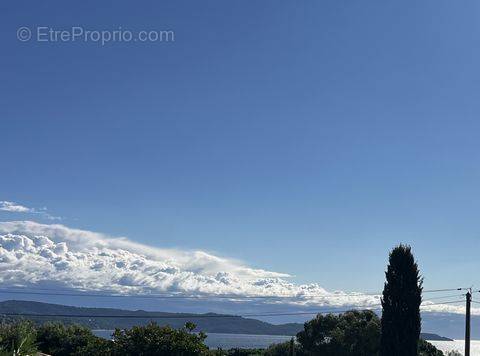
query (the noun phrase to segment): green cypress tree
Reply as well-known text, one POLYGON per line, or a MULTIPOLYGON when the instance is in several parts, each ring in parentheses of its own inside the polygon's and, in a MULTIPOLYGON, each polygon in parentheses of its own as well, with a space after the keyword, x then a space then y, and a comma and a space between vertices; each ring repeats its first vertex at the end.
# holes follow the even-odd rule
POLYGON ((423 280, 420 275, 417 264, 411 252, 410 246, 403 245, 399 245, 392 250, 389 256, 389 264, 386 273, 386 282, 384 288, 382 300, 381 339, 381 356, 416 356, 418 353, 418 344, 421 326, 420 307, 422 296, 422 286, 423 280))

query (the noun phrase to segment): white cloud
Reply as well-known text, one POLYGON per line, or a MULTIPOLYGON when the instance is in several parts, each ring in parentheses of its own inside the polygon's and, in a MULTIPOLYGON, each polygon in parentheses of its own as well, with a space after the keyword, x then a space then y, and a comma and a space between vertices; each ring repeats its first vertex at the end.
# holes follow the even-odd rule
MULTIPOLYGON (((329 292, 317 284, 295 284, 288 281, 288 274, 252 268, 238 261, 201 251, 155 248, 133 242, 126 238, 115 238, 99 233, 71 228, 57 224, 48 225, 29 221, 0 222, 0 282, 3 287, 24 286, 49 286, 116 293, 178 293, 186 295, 235 296, 243 298, 255 296, 274 304, 286 304, 297 307, 347 307, 351 306, 378 307, 379 296, 359 293, 329 292)), ((426 302, 425 311, 440 311, 461 313, 463 308, 451 305, 436 305, 426 302)))
POLYGON ((8 201, 0 201, 0 211, 3 211, 15 213, 23 213, 38 214, 49 220, 61 220, 61 217, 50 215, 52 214, 48 213, 46 208, 37 209, 28 207, 25 206, 14 202, 8 201))
POLYGON ((23 206, 14 202, 6 201, 0 201, 0 210, 10 212, 16 212, 25 213, 34 212, 33 209, 23 206))
POLYGON ((305 305, 322 305, 337 306, 358 304, 367 306, 378 303, 378 297, 352 293, 328 292, 317 284, 299 285, 287 281, 288 274, 252 268, 236 260, 213 255, 203 251, 189 251, 155 248, 133 242, 126 238, 115 238, 102 234, 89 231, 74 229, 58 224, 49 225, 28 221, 15 221, 11 222, 0 222, 0 281, 3 286, 52 284, 58 286, 124 293, 135 292, 160 292, 208 295, 225 295, 267 297, 289 297, 288 301, 305 305))

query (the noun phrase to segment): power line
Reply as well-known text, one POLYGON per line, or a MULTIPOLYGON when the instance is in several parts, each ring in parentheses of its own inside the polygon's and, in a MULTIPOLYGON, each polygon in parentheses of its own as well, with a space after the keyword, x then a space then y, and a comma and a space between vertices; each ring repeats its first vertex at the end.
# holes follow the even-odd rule
POLYGON ((229 318, 252 317, 266 317, 302 315, 310 315, 336 313, 343 313, 356 310, 356 309, 341 310, 335 309, 316 311, 302 312, 294 312, 272 313, 245 314, 233 315, 225 315, 221 314, 217 315, 204 314, 178 315, 153 316, 143 315, 98 315, 84 314, 80 315, 72 314, 45 314, 23 313, 0 313, 0 315, 9 316, 39 317, 81 318, 116 318, 139 319, 182 319, 213 318, 229 318))
MULTIPOLYGON (((381 304, 374 304, 376 305, 351 307, 353 308, 340 310, 338 309, 320 310, 301 312, 280 312, 230 315, 216 314, 199 314, 161 315, 157 316, 153 315, 139 315, 127 314, 123 315, 115 314, 110 315, 106 314, 92 315, 94 314, 46 314, 24 313, 0 313, 0 315, 7 316, 39 317, 64 318, 114 318, 137 319, 183 319, 214 318, 228 318, 251 317, 267 317, 305 315, 330 314, 334 314, 345 313, 350 311, 373 310, 380 310, 379 308, 373 309, 371 308, 381 306, 381 304)), ((423 307, 456 303, 464 302, 457 300, 423 305, 423 307)))
POLYGON ((151 315, 136 315, 128 314, 122 315, 114 314, 110 315, 106 314, 101 315, 85 314, 47 314, 25 313, 0 313, 0 315, 9 316, 47 317, 91 318, 124 318, 147 319, 165 319, 206 318, 230 318, 249 317, 272 316, 301 315, 327 314, 330 313, 343 313, 356 310, 368 310, 369 307, 376 307, 382 305, 380 304, 373 305, 364 307, 360 306, 343 310, 335 309, 319 310, 303 312, 268 312, 252 314, 252 313, 234 315, 220 314, 183 314, 181 313, 173 315, 161 315, 157 316, 151 315), (363 308, 365 309, 358 309, 363 308))
POLYGON ((329 299, 333 298, 352 297, 364 297, 370 295, 358 294, 349 294, 327 295, 307 295, 287 296, 269 295, 259 296, 237 295, 162 295, 154 294, 138 295, 121 294, 77 293, 40 292, 32 291, 10 290, 4 290, 0 289, 0 293, 9 294, 45 295, 46 296, 64 296, 87 297, 116 298, 130 298, 153 299, 294 299, 319 298, 329 299))
POLYGON ((446 298, 461 297, 465 296, 465 294, 456 294, 454 295, 450 295, 435 297, 428 298, 426 299, 422 299, 422 301, 424 301, 437 300, 446 298))
POLYGON ((114 318, 137 319, 171 319, 206 318, 237 318, 242 316, 240 315, 220 315, 198 314, 172 315, 153 316, 151 315, 133 315, 129 314, 123 315, 114 314, 110 315, 106 314, 92 315, 94 314, 83 314, 79 315, 73 314, 47 314, 25 313, 0 313, 0 315, 5 316, 12 316, 35 317, 43 317, 76 318, 114 318))
MULTIPOLYGON (((9 294, 21 294, 34 295, 57 296, 86 297, 113 298, 129 298, 152 299, 236 299, 303 299, 314 298, 333 299, 358 297, 377 296, 381 296, 382 293, 370 293, 321 295, 300 295, 292 296, 270 295, 257 296, 237 295, 189 295, 155 294, 122 294, 96 293, 59 293, 58 290, 45 288, 38 288, 38 290, 43 290, 48 292, 29 291, 20 289, 16 290, 12 289, 0 289, 0 293, 9 294)), ((464 288, 457 288, 453 289, 424 290, 423 293, 428 293, 452 291, 464 290, 464 288)))
MULTIPOLYGON (((381 304, 376 304, 368 306, 359 306, 348 309, 342 310, 335 309, 323 311, 301 312, 296 312, 274 313, 252 314, 244 314, 239 316, 245 317, 250 316, 250 317, 255 316, 274 316, 297 315, 307 315, 314 314, 337 313, 344 313, 349 311, 362 310, 381 310, 372 308, 381 306, 381 304)), ((420 305, 420 307, 434 306, 439 305, 457 303, 464 302, 461 300, 457 300, 455 301, 450 301, 435 303, 424 305, 420 305)))
MULTIPOLYGON (((207 297, 212 298, 227 298, 232 299, 237 298, 233 296, 229 296, 221 295, 217 296, 187 295, 146 295, 112 294, 72 293, 45 292, 28 291, 12 290, 0 290, 0 293, 11 294, 41 295, 50 296, 62 296, 85 297, 115 298, 130 298, 153 299, 201 299, 207 297)), ((249 299, 255 298, 254 296, 249 299)))
POLYGON ((426 293, 442 292, 453 291, 457 291, 466 290, 469 288, 460 287, 462 288, 441 289, 424 290, 421 292, 426 293))
MULTIPOLYGON (((323 314, 328 313, 344 313, 349 311, 362 310, 381 310, 379 307, 383 305, 380 302, 379 304, 350 306, 352 308, 342 310, 340 309, 334 309, 319 311, 294 312, 264 312, 261 314, 245 314, 239 315, 243 317, 260 316, 272 316, 299 315, 323 314)), ((435 303, 428 304, 422 305, 421 303, 420 307, 425 307, 441 305, 446 304, 459 303, 464 301, 454 300, 456 301, 447 301, 435 303)), ((458 297, 462 295, 455 295, 458 297)), ((429 301, 429 299, 424 301, 429 301)))
POLYGON ((435 303, 423 305, 420 305, 420 307, 427 307, 441 305, 448 304, 461 303, 465 302, 462 300, 458 300, 454 301, 450 301, 435 303))

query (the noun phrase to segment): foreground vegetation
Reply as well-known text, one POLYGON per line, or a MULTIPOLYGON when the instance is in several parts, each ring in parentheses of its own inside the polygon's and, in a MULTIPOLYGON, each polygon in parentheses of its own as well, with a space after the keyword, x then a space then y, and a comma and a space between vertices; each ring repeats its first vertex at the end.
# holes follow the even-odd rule
MULTIPOLYGON (((36 325, 29 321, 21 321, 0 325, 0 356, 13 355, 34 355, 37 351, 57 356, 127 356, 180 355, 185 356, 196 355, 227 356, 232 355, 243 356, 252 355, 275 356, 290 355, 305 356, 309 355, 356 356, 374 356, 380 353, 380 320, 376 314, 370 311, 351 311, 340 315, 320 315, 305 324, 304 330, 297 335, 297 340, 273 345, 265 350, 232 349, 228 350, 209 350, 205 344, 206 334, 194 332, 195 324, 187 323, 182 329, 176 329, 151 323, 145 326, 139 326, 128 329, 116 329, 113 335, 113 340, 108 340, 95 336, 90 329, 79 325, 67 325, 59 323, 49 323, 42 325, 36 325)), ((420 340, 418 347, 418 356, 442 356, 442 353, 426 341, 420 340)))
POLYGON ((49 323, 37 325, 30 321, 15 321, 0 325, 0 356, 6 355, 21 356, 33 355, 40 351, 47 354, 58 356, 177 356, 209 355, 213 356, 244 355, 283 356, 281 355, 314 356, 441 356, 444 354, 427 342, 419 338, 421 325, 420 312, 422 282, 417 265, 409 247, 400 245, 394 249, 390 254, 382 300, 382 320, 373 311, 351 311, 338 315, 331 314, 320 315, 304 324, 304 329, 297 334, 296 340, 270 346, 265 350, 209 350, 205 343, 207 335, 202 332, 194 332, 196 325, 188 321, 182 329, 159 325, 153 322, 147 325, 115 330, 110 341, 94 335, 90 329, 79 325, 66 325, 59 323, 49 323))

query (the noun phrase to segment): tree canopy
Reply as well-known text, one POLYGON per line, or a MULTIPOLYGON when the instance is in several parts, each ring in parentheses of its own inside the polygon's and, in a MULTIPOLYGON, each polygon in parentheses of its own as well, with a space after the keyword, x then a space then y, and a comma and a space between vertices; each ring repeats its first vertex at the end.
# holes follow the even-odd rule
POLYGON ((113 335, 114 345, 114 354, 121 356, 157 356, 180 355, 185 356, 202 355, 208 353, 208 347, 203 343, 207 336, 203 333, 193 333, 195 326, 193 323, 187 323, 185 327, 181 329, 175 329, 169 326, 160 326, 153 322, 145 326, 136 326, 130 329, 123 329, 125 330, 116 329, 113 335))
POLYGON ((380 321, 377 315, 371 311, 368 310, 364 311, 351 311, 338 315, 331 314, 318 316, 304 325, 304 330, 298 333, 297 337, 303 351, 307 355, 370 356, 378 355, 380 336, 380 321))
POLYGON ((56 322, 54 323, 47 323, 38 327, 37 332, 37 344, 40 350, 48 354, 55 355, 67 355, 78 356, 82 355, 99 356, 108 355, 111 350, 112 342, 96 336, 86 327, 74 324, 70 325, 66 325, 56 322))
POLYGON ((381 342, 381 356, 416 356, 418 353, 418 345, 421 327, 420 306, 422 298, 422 279, 419 273, 418 267, 412 254, 410 246, 400 245, 392 250, 389 256, 389 263, 386 273, 386 279, 382 299, 381 342))

